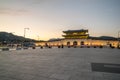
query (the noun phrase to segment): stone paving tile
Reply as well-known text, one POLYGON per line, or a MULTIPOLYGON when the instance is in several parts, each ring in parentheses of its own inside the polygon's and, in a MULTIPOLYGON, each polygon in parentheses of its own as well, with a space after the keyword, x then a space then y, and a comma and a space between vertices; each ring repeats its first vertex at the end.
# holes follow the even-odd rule
POLYGON ((53 74, 49 77, 52 78, 63 80, 69 80, 70 76, 71 75, 63 74, 53 74))
POLYGON ((120 80, 120 74, 109 73, 103 72, 93 72, 91 69, 91 63, 116 63, 118 64, 120 60, 119 55, 120 57, 119 50, 115 49, 104 49, 82 48, 72 48, 68 49, 68 48, 61 49, 55 48, 51 48, 53 49, 37 49, 33 50, 31 49, 27 50, 11 51, 1 51, 0 54, 0 80, 120 80))
POLYGON ((120 74, 110 73, 104 73, 103 75, 104 79, 113 80, 120 80, 120 74))
POLYGON ((43 77, 36 77, 32 79, 35 80, 58 80, 56 79, 43 77))
POLYGON ((3 77, 0 76, 0 80, 17 80, 9 77, 5 77, 1 76, 3 77))
POLYGON ((93 80, 93 78, 91 74, 87 72, 86 73, 80 72, 78 72, 76 73, 70 77, 70 80, 93 80))

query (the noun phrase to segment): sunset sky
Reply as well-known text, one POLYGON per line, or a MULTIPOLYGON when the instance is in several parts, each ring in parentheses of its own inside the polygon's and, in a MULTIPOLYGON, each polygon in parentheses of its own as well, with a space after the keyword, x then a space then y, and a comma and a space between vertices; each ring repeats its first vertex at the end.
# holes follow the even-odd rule
POLYGON ((61 35, 63 34, 62 31, 67 30, 86 29, 90 30, 89 31, 90 36, 112 36, 117 37, 118 33, 119 30, 120 32, 120 0, 0 0, 0 31, 13 32, 14 32, 15 35, 18 35, 23 36, 24 32, 24 28, 30 28, 30 30, 26 30, 26 37, 36 39, 38 39, 38 35, 40 40, 47 40, 51 38, 59 38, 63 37, 61 35))

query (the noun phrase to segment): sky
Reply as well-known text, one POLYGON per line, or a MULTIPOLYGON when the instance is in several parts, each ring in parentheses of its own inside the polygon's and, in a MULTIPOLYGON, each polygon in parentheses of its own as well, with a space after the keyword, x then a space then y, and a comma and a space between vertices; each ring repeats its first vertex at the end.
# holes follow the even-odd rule
POLYGON ((26 37, 29 38, 43 40, 48 40, 51 38, 62 38, 63 32, 61 31, 69 30, 88 29, 89 31, 90 36, 110 36, 117 37, 118 35, 118 31, 120 31, 120 0, 0 0, 0 32, 3 31, 15 34, 16 35, 23 36, 24 34, 24 28, 29 28, 29 30, 26 29, 26 37))

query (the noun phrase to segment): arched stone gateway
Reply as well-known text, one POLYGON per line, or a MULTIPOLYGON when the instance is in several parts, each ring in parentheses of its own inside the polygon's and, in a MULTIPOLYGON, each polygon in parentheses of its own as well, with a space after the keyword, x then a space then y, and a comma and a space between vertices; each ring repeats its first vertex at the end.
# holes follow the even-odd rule
POLYGON ((45 43, 45 47, 48 47, 48 43, 45 43))
POLYGON ((70 42, 67 42, 67 46, 70 46, 70 42))
POLYGON ((84 41, 79 42, 82 44, 80 45, 84 45, 84 41))
POLYGON ((77 41, 74 41, 73 44, 73 46, 77 46, 78 45, 77 41))

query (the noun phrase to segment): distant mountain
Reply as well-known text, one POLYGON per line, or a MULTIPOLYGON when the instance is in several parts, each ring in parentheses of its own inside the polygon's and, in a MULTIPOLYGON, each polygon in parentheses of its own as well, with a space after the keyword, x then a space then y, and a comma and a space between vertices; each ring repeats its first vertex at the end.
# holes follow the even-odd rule
POLYGON ((52 38, 47 41, 53 42, 54 41, 59 41, 64 39, 62 38, 52 38))
POLYGON ((24 41, 28 42, 26 41, 35 41, 35 40, 27 38, 21 37, 23 36, 18 36, 11 33, 5 32, 0 32, 0 42, 15 43, 19 43, 24 41))
POLYGON ((109 36, 105 36, 95 37, 90 36, 89 38, 91 39, 98 40, 118 40, 118 38, 113 37, 109 36))
MULTIPOLYGON (((37 41, 33 39, 25 38, 24 37, 15 35, 11 33, 5 32, 0 32, 0 42, 12 43, 16 43, 27 42, 32 42, 30 41, 35 42, 45 42, 43 41, 37 41)), ((90 36, 89 39, 98 40, 118 40, 118 38, 108 36, 104 36, 96 37, 90 36)), ((51 42, 54 41, 59 41, 64 39, 62 38, 54 38, 47 40, 51 42)), ((120 41, 120 38, 119 39, 120 41)))

